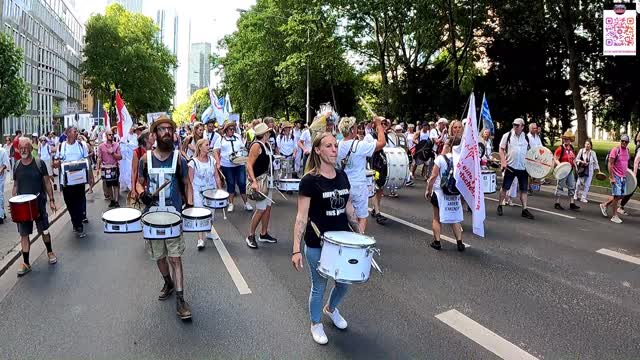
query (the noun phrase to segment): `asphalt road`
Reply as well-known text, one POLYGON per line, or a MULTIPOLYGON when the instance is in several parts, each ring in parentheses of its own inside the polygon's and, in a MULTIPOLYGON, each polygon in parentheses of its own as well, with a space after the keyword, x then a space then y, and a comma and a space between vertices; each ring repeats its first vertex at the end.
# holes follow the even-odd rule
POLYGON ((431 209, 422 196, 424 189, 421 184, 401 191, 398 199, 384 198, 383 211, 414 226, 390 220, 383 226, 371 221, 368 231, 377 239, 384 275, 373 273, 369 283, 352 286, 339 310, 350 323, 346 332, 335 329, 327 318, 323 318, 330 344, 317 346, 310 336, 307 304, 310 284, 307 272, 296 273, 289 263, 295 211, 295 196, 286 201, 277 198, 270 233, 279 239, 278 244, 262 244, 258 250, 249 249, 244 243, 251 214, 237 210, 225 220, 217 213, 216 226, 226 248, 251 293, 241 295, 217 248, 208 240, 206 250, 197 252, 193 235, 187 235, 187 249, 184 256, 186 284, 185 297, 192 307, 194 321, 182 322, 175 315, 175 298, 160 303, 156 298, 163 282, 154 264, 148 260, 140 234, 116 236, 102 234, 101 214, 108 203, 98 200, 89 204, 88 238, 76 239, 65 215, 52 231, 59 264, 49 266, 44 255, 32 262, 34 271, 16 282, 12 268, 0 280, 0 358, 152 358, 156 359, 195 358, 369 358, 488 359, 504 358, 577 359, 636 359, 640 351, 640 285, 638 269, 640 254, 638 230, 640 213, 624 218, 625 223, 619 226, 602 217, 596 204, 587 204, 579 211, 563 211, 564 218, 554 213, 550 194, 536 194, 529 205, 552 213, 533 210, 536 220, 520 218, 520 209, 506 207, 503 218, 495 214, 496 201, 487 200, 486 240, 471 236, 470 213, 466 213, 464 239, 470 246, 465 253, 456 252, 454 244, 444 242, 440 253, 427 246, 433 236, 418 229, 430 229, 431 209), (596 252, 603 250, 623 255, 626 261, 596 252))

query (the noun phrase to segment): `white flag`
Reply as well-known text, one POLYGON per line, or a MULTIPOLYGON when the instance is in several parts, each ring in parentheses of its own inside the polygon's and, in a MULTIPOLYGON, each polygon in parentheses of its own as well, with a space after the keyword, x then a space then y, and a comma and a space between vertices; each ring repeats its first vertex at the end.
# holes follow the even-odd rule
POLYGON ((472 209, 473 215, 473 233, 484 238, 484 222, 486 215, 485 209, 484 194, 481 188, 481 171, 478 144, 478 127, 475 106, 475 98, 473 93, 470 94, 469 105, 466 123, 460 145, 457 150, 459 156, 454 156, 454 169, 454 177, 456 180, 456 185, 461 195, 472 209))

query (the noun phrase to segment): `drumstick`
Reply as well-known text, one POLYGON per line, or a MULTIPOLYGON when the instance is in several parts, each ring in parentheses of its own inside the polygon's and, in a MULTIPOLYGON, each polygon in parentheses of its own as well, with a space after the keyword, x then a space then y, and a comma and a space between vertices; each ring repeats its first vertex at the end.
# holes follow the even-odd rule
POLYGON ((263 196, 272 203, 275 204, 276 202, 263 193, 259 191, 255 191, 258 193, 263 196))
POLYGON ((361 96, 359 97, 361 101, 363 106, 364 106, 366 111, 369 112, 373 119, 374 118, 377 116, 373 111, 369 105, 361 96))
POLYGON ((380 267, 377 263, 373 257, 371 260, 371 267, 378 271, 381 275, 382 273, 382 271, 380 267))
POLYGON ((151 195, 152 198, 158 195, 161 190, 162 190, 171 183, 171 180, 167 180, 152 194, 151 195))
POLYGON ((316 234, 318 238, 321 238, 321 234, 318 228, 312 220, 310 223, 312 228, 316 234))
POLYGON ((276 187, 277 188, 275 188, 278 193, 285 199, 283 200, 287 200, 286 196, 276 187))

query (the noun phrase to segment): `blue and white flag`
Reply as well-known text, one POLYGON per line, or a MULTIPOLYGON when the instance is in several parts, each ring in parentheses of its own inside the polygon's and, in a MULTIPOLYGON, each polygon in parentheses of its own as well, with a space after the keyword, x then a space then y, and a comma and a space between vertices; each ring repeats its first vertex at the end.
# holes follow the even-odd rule
POLYGON ((487 100, 486 99, 486 94, 483 94, 483 101, 481 111, 481 118, 483 121, 483 126, 484 128, 489 130, 492 135, 496 134, 495 133, 495 129, 494 126, 490 112, 487 100))
POLYGON ((201 118, 201 122, 204 124, 209 123, 207 122, 211 121, 215 120, 214 114, 214 110, 212 106, 210 106, 202 113, 201 118))

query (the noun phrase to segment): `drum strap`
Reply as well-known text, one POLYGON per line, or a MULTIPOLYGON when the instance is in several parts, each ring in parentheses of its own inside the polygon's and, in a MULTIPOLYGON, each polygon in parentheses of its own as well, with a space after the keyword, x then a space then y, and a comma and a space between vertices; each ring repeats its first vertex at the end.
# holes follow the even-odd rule
MULTIPOLYGON (((179 156, 179 151, 174 149, 173 153, 172 164, 170 168, 157 168, 153 167, 152 156, 153 151, 147 151, 147 167, 150 178, 153 175, 157 175, 157 183, 159 187, 164 181, 165 175, 175 175, 177 167, 177 163, 179 156)), ((159 207, 165 207, 165 189, 161 189, 159 193, 159 207)))

